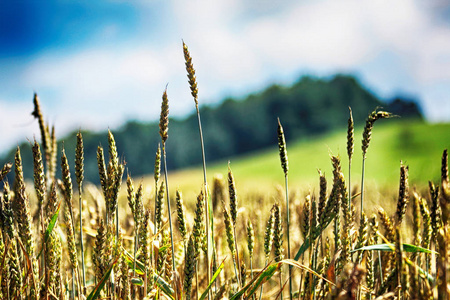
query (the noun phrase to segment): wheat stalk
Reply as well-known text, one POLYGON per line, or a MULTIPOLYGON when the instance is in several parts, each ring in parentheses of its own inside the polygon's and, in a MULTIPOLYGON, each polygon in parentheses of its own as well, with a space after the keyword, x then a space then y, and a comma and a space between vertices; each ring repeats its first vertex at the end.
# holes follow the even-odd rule
MULTIPOLYGON (((162 141, 162 147, 164 166, 165 183, 167 192, 166 194, 168 210, 170 233, 171 244, 172 256, 175 252, 174 249, 173 230, 171 213, 172 213, 170 205, 169 192, 168 180, 167 167, 166 155, 165 144, 167 140, 168 136, 168 128, 169 120, 168 116, 169 114, 169 104, 167 94, 167 86, 162 97, 160 120, 159 126, 160 130, 160 134, 162 141)), ((172 268, 173 276, 175 276, 176 269, 175 266, 175 259, 172 259, 172 268)), ((177 290, 178 289, 174 288, 175 292, 175 297, 176 299, 177 290)))

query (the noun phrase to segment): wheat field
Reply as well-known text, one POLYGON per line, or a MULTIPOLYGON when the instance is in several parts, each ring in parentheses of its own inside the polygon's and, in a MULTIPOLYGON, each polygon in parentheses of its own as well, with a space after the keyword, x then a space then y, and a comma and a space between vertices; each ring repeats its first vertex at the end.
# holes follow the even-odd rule
POLYGON ((397 188, 380 194, 375 185, 365 184, 366 160, 377 161, 370 151, 373 127, 393 117, 389 112, 378 110, 369 113, 361 137, 356 136, 350 108, 344 157, 333 155, 323 165, 331 166, 331 174, 318 170, 314 188, 301 191, 289 187, 290 169, 288 151, 281 119, 273 130, 277 132, 280 164, 278 171, 282 184, 273 188, 253 187, 241 194, 235 183, 240 180, 233 175, 233 162, 229 162, 227 176, 215 175, 208 182, 198 98, 198 88, 191 56, 184 42, 183 49, 189 85, 198 116, 199 138, 203 158, 202 181, 195 183, 199 189, 194 198, 190 192, 184 199, 183 191, 177 188, 176 177, 169 177, 166 165, 166 143, 170 143, 169 102, 167 88, 163 91, 159 131, 162 140, 155 154, 155 166, 152 180, 135 178, 121 157, 127 156, 116 145, 113 133, 108 131, 108 148, 97 147, 97 161, 100 186, 84 181, 84 150, 82 133, 78 132, 75 157, 67 157, 63 145, 57 143, 54 130, 45 123, 38 96, 34 96, 34 116, 39 122, 41 139, 32 141, 33 165, 22 165, 21 154, 18 146, 14 161, 4 165, 1 171, 0 218, 1 231, 0 248, 0 299, 375 299, 450 299, 450 228, 449 221, 450 193, 447 149, 442 149, 442 159, 434 163, 440 167, 440 181, 423 183, 428 189, 417 190, 409 184, 409 169, 407 164, 399 163, 397 188), (362 155, 362 169, 352 176, 352 162, 356 151, 362 155), (24 168, 34 170, 33 182, 26 181, 23 175, 24 168), (354 147, 356 138, 361 148, 354 147), (57 169, 62 171, 59 179, 57 169))

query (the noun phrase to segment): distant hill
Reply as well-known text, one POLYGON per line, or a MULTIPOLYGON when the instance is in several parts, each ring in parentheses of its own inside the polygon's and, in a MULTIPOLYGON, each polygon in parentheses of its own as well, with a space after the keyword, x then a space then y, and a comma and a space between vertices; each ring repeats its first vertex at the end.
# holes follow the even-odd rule
MULTIPOLYGON (((442 153, 444 149, 450 149, 450 123, 444 124, 431 124, 418 120, 407 120, 400 118, 378 121, 374 126, 372 139, 367 154, 365 175, 367 188, 376 186, 377 192, 367 194, 369 202, 380 197, 380 191, 394 191, 398 187, 400 175, 400 161, 409 166, 409 183, 411 188, 416 187, 427 192, 428 182, 440 183, 442 153)), ((346 127, 336 131, 304 140, 294 141, 287 144, 287 148, 289 163, 289 187, 294 190, 299 189, 303 194, 309 191, 318 192, 319 177, 316 169, 321 169, 327 177, 329 184, 332 179, 332 166, 330 158, 330 153, 341 156, 342 168, 345 177, 348 181, 348 161, 346 147, 346 127)), ((277 144, 270 147, 245 155, 241 155, 231 158, 231 165, 238 190, 241 195, 257 190, 264 192, 273 192, 275 184, 284 185, 284 175, 281 168, 277 144)), ((196 195, 203 180, 202 170, 200 166, 169 173, 169 181, 183 191, 183 195, 196 195)), ((354 139, 355 143, 352 164, 352 186, 360 187, 362 160, 361 142, 364 124, 360 123, 355 129, 354 139)), ((217 172, 226 178, 227 170, 227 160, 221 159, 216 162, 208 164, 208 178, 210 183, 217 172)), ((153 185, 153 178, 149 176, 144 182, 148 187, 153 185)), ((395 202, 394 198, 384 199, 395 202)))
MULTIPOLYGON (((303 77, 291 86, 273 85, 260 92, 249 95, 243 99, 226 99, 217 107, 204 106, 200 109, 204 133, 206 156, 208 162, 245 153, 266 147, 277 143, 276 131, 277 117, 281 120, 286 133, 286 140, 291 141, 325 133, 346 126, 348 117, 348 107, 351 106, 355 123, 362 124, 370 111, 378 107, 406 118, 422 119, 421 110, 415 102, 399 98, 384 103, 359 83, 353 76, 337 75, 329 79, 303 77)), ((160 140, 157 122, 147 123, 130 121, 114 133, 119 153, 133 176, 153 173, 155 151, 160 140)), ((184 119, 171 119, 169 125, 169 138, 167 143, 168 165, 169 169, 178 169, 202 163, 196 114, 193 114, 184 119)), ((98 175, 96 157, 96 149, 100 144, 107 149, 107 132, 97 133, 83 132, 85 151, 85 176, 88 181, 98 182, 98 175)), ((75 147, 75 132, 63 139, 67 155, 72 167, 75 147)), ((24 142, 21 146, 24 166, 32 166, 32 158, 29 144, 24 142)), ((1 160, 2 164, 7 161, 12 161, 14 157, 14 148, 1 160)), ((25 176, 32 178, 32 168, 24 168, 25 176)))

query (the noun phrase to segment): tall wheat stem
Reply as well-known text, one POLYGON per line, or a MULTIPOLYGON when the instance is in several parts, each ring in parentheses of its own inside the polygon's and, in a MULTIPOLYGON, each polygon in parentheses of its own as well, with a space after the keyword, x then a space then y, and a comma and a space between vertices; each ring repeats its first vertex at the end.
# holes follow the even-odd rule
POLYGON ((365 163, 365 155, 363 156, 362 165, 362 170, 361 187, 361 219, 362 217, 363 210, 364 194, 364 187, 365 163))
MULTIPOLYGON (((210 262, 211 244, 211 234, 213 234, 213 218, 210 219, 211 214, 210 209, 211 205, 208 191, 207 182, 206 167, 206 163, 204 145, 202 130, 201 120, 200 115, 198 104, 196 102, 196 107, 200 139, 202 154, 203 169, 204 183, 206 211, 206 227, 207 249, 207 280, 209 284, 211 277, 211 266, 210 262), (211 220, 211 225, 209 224, 211 220)), ((211 288, 208 293, 208 299, 212 298, 211 288)))
MULTIPOLYGON (((197 114, 199 133, 202 155, 204 182, 206 210, 206 227, 207 249, 207 279, 209 284, 211 277, 211 265, 210 261, 211 251, 211 237, 215 235, 213 235, 213 222, 212 213, 210 210, 212 206, 211 197, 209 197, 207 185, 206 167, 206 163, 201 121, 198 103, 198 88, 196 79, 195 74, 195 70, 193 66, 192 59, 187 46, 183 40, 183 51, 188 80, 190 87, 192 95, 194 99, 197 114)), ((208 299, 212 297, 211 290, 208 293, 208 299)))
MULTIPOLYGON (((279 151, 280 160, 281 164, 285 177, 285 181, 286 203, 286 226, 287 232, 288 254, 288 259, 290 259, 290 215, 289 213, 290 209, 289 205, 288 178, 288 160, 287 153, 286 144, 283 127, 280 122, 279 117, 277 120, 278 122, 277 131, 279 151)), ((289 266, 289 296, 290 300, 292 300, 292 266, 289 266)))
MULTIPOLYGON (((169 221, 170 229, 171 241, 171 245, 172 255, 176 254, 175 253, 174 249, 173 230, 171 212, 169 193, 168 178, 166 156, 165 143, 163 143, 162 145, 163 155, 164 167, 164 171, 166 190, 166 196, 168 209, 169 221)), ((175 259, 173 258, 172 260, 173 276, 175 276, 175 270, 176 272, 175 265, 175 259)), ((176 288, 174 288, 175 292, 176 295, 176 288)), ((175 299, 177 298, 176 296, 175 299)))
MULTIPOLYGON (((287 222, 287 231, 288 251, 288 259, 290 259, 290 251, 291 253, 290 246, 290 234, 289 236, 290 229, 289 231, 290 225, 290 217, 289 210, 290 212, 289 205, 288 180, 288 176, 286 173, 285 180, 285 184, 286 202, 287 222)), ((293 266, 289 265, 289 291, 290 299, 292 300, 292 267, 293 266)))

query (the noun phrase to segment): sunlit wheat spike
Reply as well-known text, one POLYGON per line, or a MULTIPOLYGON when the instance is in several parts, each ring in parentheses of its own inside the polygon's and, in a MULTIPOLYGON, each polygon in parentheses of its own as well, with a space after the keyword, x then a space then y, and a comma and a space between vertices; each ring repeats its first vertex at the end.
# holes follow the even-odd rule
POLYGON ((20 300, 20 292, 22 289, 23 282, 22 279, 22 272, 19 259, 19 255, 17 249, 18 247, 16 242, 13 239, 10 247, 8 255, 9 280, 9 292, 10 298, 15 297, 20 300))
POLYGON ((144 215, 143 198, 143 183, 141 182, 136 193, 135 210, 135 223, 137 224, 141 224, 144 215))
POLYGON ((165 191, 165 187, 164 182, 161 182, 161 183, 156 200, 155 211, 156 229, 155 233, 161 228, 162 224, 162 214, 164 199, 165 191))
POLYGON ((32 235, 30 210, 28 197, 25 190, 25 185, 23 176, 22 161, 19 146, 16 151, 15 160, 15 174, 16 172, 15 181, 16 179, 15 186, 16 187, 14 201, 15 199, 15 208, 16 219, 19 231, 19 235, 21 238, 29 254, 34 253, 34 245, 32 235))
POLYGON ((123 174, 125 169, 124 165, 120 163, 119 165, 118 163, 117 170, 113 173, 114 177, 108 190, 109 191, 108 196, 108 208, 110 215, 111 219, 109 220, 112 222, 114 215, 115 217, 116 210, 118 203, 118 196, 120 188, 122 181, 123 174))
POLYGON ((191 93, 194 99, 196 106, 198 106, 198 89, 195 74, 195 70, 192 63, 192 59, 190 55, 190 53, 187 46, 183 40, 183 51, 184 55, 187 74, 189 85, 190 85, 191 93))
MULTIPOLYGON (((366 299, 370 299, 371 298, 370 293, 373 292, 375 284, 375 273, 374 256, 374 252, 372 251, 368 251, 366 263, 366 268, 367 272, 366 279, 366 283, 368 290, 366 294, 366 299)), ((370 238, 368 244, 369 242, 369 246, 374 244, 374 242, 372 238, 370 238)))
POLYGON ((114 170, 117 168, 119 163, 118 158, 117 148, 114 136, 110 130, 108 128, 108 137, 109 151, 109 155, 110 161, 114 170))
POLYGON ((128 265, 124 256, 122 256, 121 263, 121 283, 120 299, 127 300, 131 300, 130 284, 129 275, 129 269, 128 265))
POLYGON ((106 197, 107 185, 108 179, 107 175, 107 171, 104 156, 104 151, 102 147, 98 145, 97 152, 97 162, 99 174, 100 182, 104 196, 106 197))
POLYGON ((272 248, 273 236, 274 230, 273 226, 274 218, 273 210, 271 210, 270 213, 269 217, 266 223, 264 238, 264 251, 266 259, 268 259, 269 256, 272 248))
POLYGON ((382 207, 378 207, 378 213, 380 217, 381 223, 383 226, 386 232, 385 235, 388 241, 393 242, 395 239, 395 233, 394 226, 391 219, 382 207))
POLYGON ((354 124, 352 112, 351 107, 349 107, 349 117, 348 121, 347 138, 347 152, 349 160, 351 161, 354 149, 354 124))
POLYGON ((274 231, 273 242, 275 258, 275 261, 281 261, 283 258, 283 234, 282 219, 281 214, 280 207, 278 203, 277 203, 273 205, 274 213, 274 231))
POLYGON ((247 243, 249 252, 249 256, 251 257, 253 256, 254 244, 255 239, 253 226, 251 220, 247 220, 247 243))
POLYGON ((106 270, 106 263, 108 262, 108 258, 106 257, 107 239, 107 230, 104 221, 102 219, 97 230, 97 234, 95 240, 95 244, 93 248, 94 253, 93 254, 94 273, 97 280, 99 282, 104 274, 106 270))
POLYGON ((363 158, 365 158, 369 144, 370 143, 373 126, 375 122, 376 121, 380 119, 388 118, 392 117, 392 114, 388 112, 373 110, 375 111, 371 112, 366 120, 366 122, 363 133, 362 146, 363 158))
POLYGON ((182 195, 181 191, 178 188, 176 191, 176 200, 177 212, 177 216, 178 228, 183 239, 184 240, 186 240, 187 231, 186 226, 184 208, 183 202, 182 195))
POLYGON ((247 271, 246 266, 244 262, 241 262, 240 270, 240 274, 242 285, 245 286, 246 284, 247 271))
POLYGON ((431 181, 429 181, 429 189, 431 197, 431 206, 430 213, 432 229, 433 229, 432 234, 432 240, 435 241, 436 239, 438 230, 442 227, 442 222, 440 204, 438 197, 439 199, 439 191, 431 181))
POLYGON ((185 257, 184 279, 184 285, 183 285, 185 296, 186 294, 186 299, 191 299, 192 282, 195 271, 195 260, 196 262, 195 253, 194 238, 192 234, 189 237, 187 250, 187 254, 185 257))
POLYGON ((235 184, 234 177, 229 164, 228 165, 228 188, 229 192, 230 208, 230 212, 233 224, 235 225, 236 224, 237 214, 237 198, 235 184))
POLYGON ((144 263, 147 269, 149 267, 150 259, 150 250, 149 246, 150 230, 150 210, 148 209, 144 209, 142 216, 141 224, 139 227, 139 242, 140 256, 137 258, 144 263))
POLYGON ((38 121, 41 134, 42 143, 44 151, 46 155, 46 159, 48 159, 49 150, 50 146, 50 136, 47 128, 46 127, 41 109, 40 105, 40 101, 38 95, 35 93, 33 98, 34 110, 32 113, 33 117, 37 119, 38 121))
POLYGON ((133 217, 135 214, 135 205, 136 199, 135 201, 136 196, 132 179, 127 173, 127 196, 128 204, 131 210, 133 217))
POLYGON ((48 199, 48 201, 46 207, 46 216, 50 219, 55 212, 57 211, 58 206, 58 202, 57 189, 56 191, 57 185, 55 181, 53 181, 50 186, 50 193, 48 199))
MULTIPOLYGON (((351 212, 348 206, 348 201, 342 201, 342 205, 343 223, 341 234, 342 247, 342 251, 339 260, 340 266, 345 266, 351 259, 351 255, 350 253, 352 245, 351 244, 351 231, 353 228, 353 220, 351 216, 351 212)), ((365 214, 364 217, 362 220, 365 218, 365 214)))
POLYGON ((50 137, 49 157, 48 164, 48 175, 47 177, 49 181, 53 181, 55 179, 57 164, 57 141, 56 137, 55 128, 56 127, 52 126, 50 137))
POLYGON ((84 178, 84 155, 83 138, 81 133, 80 130, 77 134, 77 141, 75 155, 75 170, 76 180, 78 185, 81 191, 82 182, 84 178))
POLYGON ((420 235, 421 222, 420 215, 421 217, 420 206, 420 197, 416 191, 413 191, 412 195, 413 201, 412 201, 413 227, 413 232, 414 236, 413 243, 415 245, 420 245, 421 243, 421 233, 420 235))
POLYGON ((47 243, 46 242, 45 261, 47 270, 46 275, 46 281, 48 284, 45 289, 55 294, 59 295, 60 291, 61 261, 62 252, 61 241, 56 231, 52 231, 52 232, 49 236, 47 243))
POLYGON ((11 193, 9 183, 5 180, 3 190, 3 197, 0 197, 1 202, 0 207, 0 217, 1 221, 0 223, 2 227, 3 234, 7 233, 10 239, 14 239, 15 234, 14 219, 13 202, 12 204, 11 193))
POLYGON ((168 137, 169 111, 169 104, 167 94, 167 88, 166 88, 163 94, 162 99, 161 109, 159 126, 160 130, 159 131, 162 141, 163 147, 168 137))
POLYGON ((76 270, 78 266, 78 263, 76 246, 74 234, 72 226, 72 220, 69 209, 66 207, 64 210, 64 222, 66 226, 67 244, 67 246, 69 254, 69 260, 71 264, 71 269, 76 270))
MULTIPOLYGON (((356 249, 361 248, 367 245, 368 243, 368 220, 364 212, 363 211, 362 217, 360 221, 360 225, 358 235, 357 245, 355 247, 356 249)), ((359 251, 358 254, 357 262, 360 263, 362 259, 363 251, 359 251)))
POLYGON ((314 232, 316 228, 318 219, 317 208, 317 202, 314 195, 313 195, 311 200, 311 207, 309 217, 309 228, 310 232, 309 234, 310 236, 314 236, 314 232))
POLYGON ((3 167, 0 172, 0 181, 4 181, 3 180, 10 171, 12 167, 12 163, 6 163, 3 167))
MULTIPOLYGON (((46 290, 52 290, 54 294, 59 294, 60 284, 59 286, 59 281, 61 266, 61 243, 59 237, 56 232, 58 227, 57 222, 55 226, 56 226, 50 235, 46 243, 45 260, 46 267, 46 271, 45 275, 47 284, 46 290)), ((46 209, 46 214, 48 218, 48 224, 52 215, 57 211, 58 207, 58 200, 56 190, 56 183, 54 180, 51 185, 48 203, 46 209)))
POLYGON ((401 163, 400 171, 400 175, 399 194, 397 203, 396 218, 397 224, 401 224, 404 216, 406 212, 406 208, 409 201, 409 191, 408 170, 408 166, 406 166, 401 163))
POLYGON ((325 175, 320 171, 322 170, 318 170, 319 176, 319 183, 320 181, 319 188, 319 203, 318 207, 319 225, 322 226, 322 224, 324 217, 324 213, 327 202, 327 181, 325 175))
POLYGON ((223 209, 223 213, 225 226, 226 232, 227 241, 229 249, 232 254, 233 260, 236 252, 234 236, 233 231, 233 227, 230 221, 230 214, 224 205, 223 209))
POLYGON ((62 177, 64 188, 64 198, 67 206, 72 212, 73 208, 73 199, 72 201, 73 194, 73 190, 71 176, 70 169, 67 157, 65 153, 65 151, 64 147, 63 147, 61 155, 61 167, 62 177))
POLYGON ((156 151, 155 160, 154 175, 155 185, 157 186, 158 182, 159 183, 161 168, 161 149, 160 144, 158 144, 157 153, 156 151))
POLYGON ((304 240, 307 237, 310 231, 310 220, 309 215, 310 217, 311 203, 311 195, 309 194, 305 197, 305 201, 303 205, 302 213, 301 232, 303 236, 304 240))
POLYGON ((278 143, 280 159, 282 168, 285 175, 286 177, 288 173, 288 161, 286 145, 285 137, 283 128, 280 122, 279 117, 278 119, 278 125, 277 129, 278 143))
POLYGON ((425 199, 421 198, 419 200, 419 204, 422 217, 423 225, 422 242, 421 246, 425 248, 429 247, 432 234, 432 223, 429 210, 425 199))
POLYGON ((44 201, 46 192, 46 186, 44 170, 43 162, 39 144, 35 141, 32 147, 34 167, 34 184, 39 205, 41 208, 44 201))
POLYGON ((205 232, 203 231, 205 230, 204 225, 205 204, 204 198, 203 189, 202 189, 197 197, 196 208, 194 220, 193 231, 195 251, 196 251, 196 258, 199 253, 200 248, 202 244, 203 237, 205 232))
POLYGON ((378 225, 377 216, 374 212, 369 220, 369 223, 371 231, 370 237, 373 238, 374 244, 376 244, 378 239, 377 230, 378 232, 378 225))
MULTIPOLYGON (((32 233, 33 232, 30 212, 28 195, 26 194, 23 173, 21 156, 19 147, 17 147, 15 158, 15 195, 14 199, 15 203, 15 218, 17 222, 19 236, 25 247, 25 250, 29 256, 32 262, 33 272, 32 276, 34 277, 33 281, 36 283, 38 269, 37 266, 37 262, 34 258, 34 241, 32 233)), ((31 284, 30 294, 34 299, 39 292, 39 285, 31 284)))

